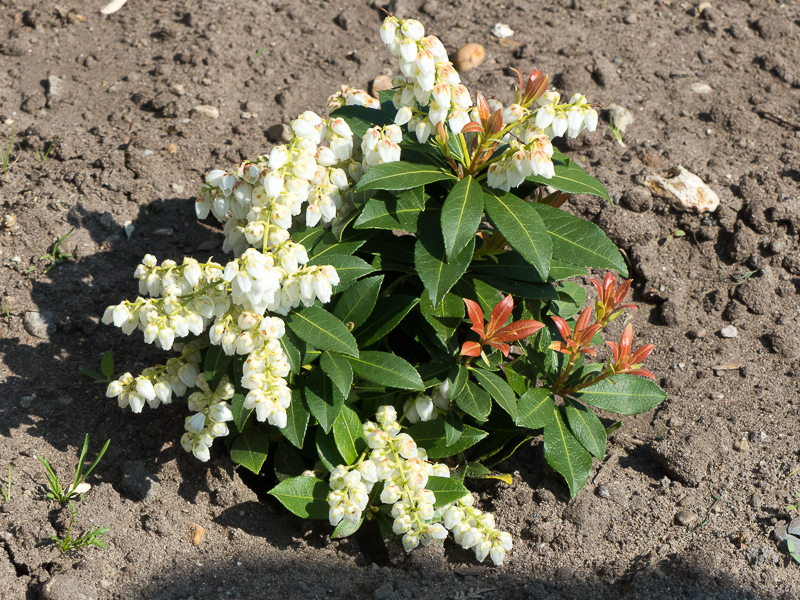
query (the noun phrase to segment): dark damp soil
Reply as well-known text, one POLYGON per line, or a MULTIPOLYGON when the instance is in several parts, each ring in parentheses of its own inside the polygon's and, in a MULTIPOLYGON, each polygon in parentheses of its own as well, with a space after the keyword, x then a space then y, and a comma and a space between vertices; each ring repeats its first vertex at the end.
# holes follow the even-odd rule
POLYGON ((192 199, 204 171, 230 167, 269 149, 287 121, 306 109, 322 111, 327 96, 344 83, 367 89, 376 76, 394 73, 393 59, 379 42, 380 2, 130 0, 117 14, 103 17, 99 0, 0 0, 0 149, 4 154, 14 131, 8 170, 0 175, 0 476, 11 466, 11 499, 0 501, 0 596, 4 599, 404 598, 687 598, 800 598, 800 568, 776 540, 792 514, 785 506, 799 494, 800 258, 800 15, 797 3, 761 0, 716 2, 702 11, 677 0, 480 3, 461 0, 393 1, 388 9, 399 16, 420 18, 452 53, 468 41, 484 44, 488 59, 463 77, 471 89, 510 102, 516 77, 507 67, 548 71, 562 93, 580 92, 606 107, 621 106, 632 119, 617 143, 604 115, 596 133, 570 141, 563 149, 608 187, 614 205, 586 196, 572 197, 568 209, 598 223, 620 245, 633 267, 636 339, 658 346, 647 364, 670 395, 659 409, 624 421, 580 496, 570 502, 564 484, 545 468, 539 439, 500 467, 513 474, 513 486, 489 481, 476 486, 482 503, 514 537, 514 551, 501 569, 481 564, 452 544, 404 554, 395 542, 385 547, 372 527, 347 540, 331 540, 327 523, 303 523, 263 496, 264 479, 244 481, 220 448, 202 465, 178 446, 185 414, 178 404, 135 415, 119 409, 79 369, 98 369, 101 353, 112 349, 119 366, 134 372, 153 363, 152 349, 98 322, 105 306, 137 294, 132 270, 147 251, 163 258, 220 254, 221 233, 195 221, 192 199), (108 437, 113 441, 78 509, 73 534, 101 524, 109 527, 108 546, 63 556, 48 539, 65 519, 42 495, 45 474, 35 455, 43 455, 66 478, 88 431, 93 456, 108 437), (644 177, 680 165, 701 177, 721 198, 721 207, 710 216, 681 212, 642 186, 644 177), (73 256, 45 271, 54 242, 72 229, 59 250, 73 256), (489 32, 496 22, 508 23, 517 33, 502 43, 489 32), (217 119, 191 110, 199 104, 218 108, 217 119), (198 524, 206 533, 198 545, 191 543, 198 524), (720 334, 733 325, 736 337, 720 334))

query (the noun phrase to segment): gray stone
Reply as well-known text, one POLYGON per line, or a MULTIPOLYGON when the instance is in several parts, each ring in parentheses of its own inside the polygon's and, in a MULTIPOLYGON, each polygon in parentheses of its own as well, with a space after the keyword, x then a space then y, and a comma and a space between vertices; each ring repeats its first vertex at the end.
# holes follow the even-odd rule
POLYGON ((720 331, 720 335, 725 338, 734 338, 738 336, 738 331, 736 327, 731 324, 720 331))
POLYGON ((39 595, 40 600, 93 600, 97 597, 92 586, 71 573, 61 573, 48 580, 42 588, 39 595))
POLYGON ((680 510, 675 516, 675 522, 680 526, 690 526, 696 523, 699 517, 693 512, 688 510, 680 510))
POLYGON ((789 524, 787 528, 787 532, 792 535, 800 536, 800 517, 795 517, 789 524))
POLYGON ((624 193, 619 202, 626 208, 637 213, 645 212, 651 209, 653 204, 651 195, 649 191, 640 187, 636 187, 624 193))
POLYGON ((160 489, 160 485, 156 480, 155 476, 148 473, 143 462, 132 460, 125 463, 123 467, 124 471, 122 479, 119 484, 120 491, 127 496, 136 501, 150 501, 156 497, 160 489))
POLYGON ((41 313, 38 311, 27 311, 23 317, 23 325, 26 331, 31 335, 41 338, 45 338, 54 333, 56 329, 56 324, 53 315, 49 313, 41 313))
POLYGON ((394 590, 391 582, 387 582, 382 585, 376 589, 373 596, 375 600, 391 600, 394 594, 394 590))
POLYGON ((636 14, 634 13, 630 13, 624 17, 623 22, 627 24, 635 24, 638 22, 638 18, 636 14))
POLYGON ((64 80, 56 76, 52 75, 48 77, 48 94, 51 96, 56 96, 61 95, 64 91, 64 80))

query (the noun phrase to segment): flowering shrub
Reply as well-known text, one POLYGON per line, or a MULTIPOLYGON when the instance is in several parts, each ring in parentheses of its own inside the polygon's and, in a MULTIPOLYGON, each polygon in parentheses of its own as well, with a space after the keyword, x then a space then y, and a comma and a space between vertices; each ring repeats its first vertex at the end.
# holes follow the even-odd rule
POLYGON ((235 256, 224 264, 185 257, 181 264, 147 255, 135 271, 142 297, 107 308, 103 320, 177 355, 135 377, 127 372, 108 386, 107 394, 135 413, 189 395, 183 447, 205 462, 215 439, 224 436, 232 460, 258 474, 270 454, 279 484, 270 492, 296 515, 329 520, 337 537, 355 532, 367 517, 401 538, 406 551, 452 534, 458 544, 500 564, 511 545, 510 534, 497 530, 493 516, 476 508, 464 480, 483 477, 541 429, 546 461, 564 477, 574 497, 588 480, 594 458, 603 459, 608 430, 589 406, 619 414, 635 414, 654 408, 665 396, 641 365, 654 346, 634 349, 630 324, 605 361, 589 362, 607 324, 623 314, 630 281, 618 286, 611 273, 595 283, 598 295, 593 308, 581 309, 587 299, 583 288, 565 280, 594 268, 627 272, 620 253, 598 227, 559 209, 571 193, 589 193, 608 199, 605 188, 552 146, 551 139, 596 128, 598 114, 579 93, 563 104, 538 70, 521 82, 515 103, 492 113, 480 92, 474 104, 437 37, 426 36, 419 21, 386 18, 380 36, 399 61, 400 74, 380 100, 345 86, 329 98, 325 119, 308 110, 292 122, 293 140, 233 170, 208 172, 195 205, 199 219, 212 215, 224 224, 224 250, 235 256))

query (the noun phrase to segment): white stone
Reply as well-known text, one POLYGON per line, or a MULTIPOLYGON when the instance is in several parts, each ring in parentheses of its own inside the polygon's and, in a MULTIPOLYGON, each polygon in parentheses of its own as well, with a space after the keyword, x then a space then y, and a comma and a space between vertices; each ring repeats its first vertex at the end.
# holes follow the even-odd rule
POLYGON ((725 338, 734 338, 738 336, 738 331, 736 327, 731 324, 720 331, 721 336, 725 338))
POLYGON ((713 212, 719 207, 720 200, 717 194, 712 190, 696 175, 690 172, 680 165, 662 174, 665 176, 648 176, 645 181, 646 185, 652 189, 655 194, 672 199, 679 209, 698 213, 713 212))
POLYGON ((208 117, 214 119, 218 119, 220 115, 219 110, 215 107, 208 105, 196 105, 192 110, 197 113, 208 117))

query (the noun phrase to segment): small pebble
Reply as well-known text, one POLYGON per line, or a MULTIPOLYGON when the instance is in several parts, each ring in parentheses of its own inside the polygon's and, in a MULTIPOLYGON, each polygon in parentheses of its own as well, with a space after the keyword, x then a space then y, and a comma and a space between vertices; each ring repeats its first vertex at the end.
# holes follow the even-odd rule
POLYGON ((698 94, 706 94, 711 92, 712 90, 711 86, 703 82, 696 82, 691 85, 692 91, 698 94))
POLYGON ((733 444, 733 450, 740 452, 749 452, 750 448, 750 445, 746 437, 736 441, 733 444))
POLYGON ((293 138, 293 133, 287 124, 279 123, 270 127, 267 131, 267 136, 270 141, 274 143, 285 143, 291 141, 293 138))
POLYGON ((153 232, 153 236, 160 237, 165 237, 172 236, 174 233, 173 229, 169 228, 158 228, 160 229, 155 229, 153 232))
POLYGON ((183 84, 176 84, 174 85, 173 85, 171 90, 174 94, 178 96, 182 96, 186 94, 185 87, 183 84))
POLYGON ((252 118, 252 113, 246 111, 242 111, 240 115, 241 119, 246 120, 248 120, 252 118))
POLYGON ((392 88, 392 78, 387 75, 378 75, 372 82, 372 94, 377 97, 378 93, 381 91, 388 90, 392 88))
POLYGON ((495 37, 502 39, 508 38, 514 35, 514 31, 508 24, 502 23, 497 23, 492 27, 491 32, 495 37))
POLYGON ((215 107, 208 105, 198 105, 192 108, 193 112, 206 116, 213 119, 219 119, 220 114, 219 110, 215 107))
POLYGON ((721 330, 720 333, 723 338, 734 338, 738 336, 738 331, 736 327, 732 325, 729 325, 721 330))
POLYGON ((461 72, 465 72, 477 67, 484 62, 486 56, 486 52, 483 46, 477 43, 468 43, 457 51, 453 59, 453 64, 457 71, 461 72))
POLYGON ((697 522, 698 518, 696 514, 691 511, 687 510, 683 510, 678 512, 675 516, 675 523, 681 526, 690 526, 697 522))
POLYGON ((44 320, 38 311, 26 311, 23 317, 23 325, 25 329, 30 335, 41 338, 46 338, 48 331, 48 327, 44 320))
POLYGON ((625 24, 635 24, 638 22, 638 18, 636 14, 635 13, 631 13, 627 15, 626 15, 623 20, 625 24))

